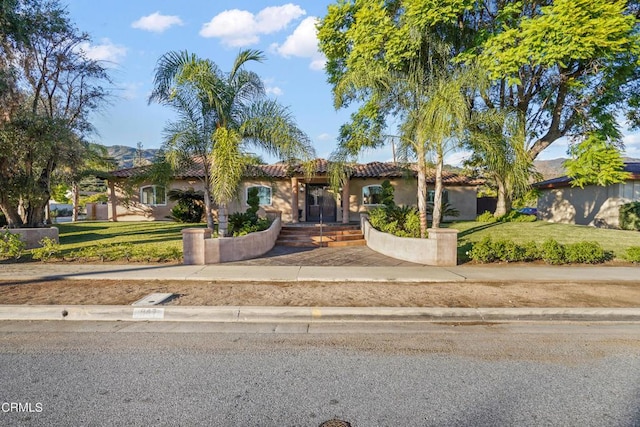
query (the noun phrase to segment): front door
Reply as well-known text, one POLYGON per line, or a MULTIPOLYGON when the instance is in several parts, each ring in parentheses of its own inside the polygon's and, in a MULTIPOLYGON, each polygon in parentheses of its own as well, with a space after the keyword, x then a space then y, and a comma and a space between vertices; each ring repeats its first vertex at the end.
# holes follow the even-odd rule
POLYGON ((336 222, 336 201, 334 195, 328 190, 326 185, 318 184, 306 184, 306 222, 336 222))

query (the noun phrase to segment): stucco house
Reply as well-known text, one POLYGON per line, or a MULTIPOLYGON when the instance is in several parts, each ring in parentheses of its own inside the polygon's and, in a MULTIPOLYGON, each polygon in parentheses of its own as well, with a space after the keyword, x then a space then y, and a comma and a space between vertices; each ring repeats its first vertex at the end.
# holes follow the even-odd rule
POLYGON ((565 176, 540 182, 533 185, 540 193, 537 206, 539 219, 551 222, 585 225, 600 227, 615 228, 619 227, 619 206, 634 201, 640 201, 640 163, 625 163, 624 170, 630 173, 630 177, 623 183, 614 184, 607 186, 588 185, 583 188, 571 186, 571 177, 565 176))
MULTIPOLYGON (((237 199, 229 207, 229 212, 245 211, 247 207, 247 193, 250 187, 258 187, 261 206, 266 211, 273 210, 282 211, 282 221, 286 223, 307 222, 312 223, 321 221, 345 223, 359 221, 360 214, 380 204, 382 182, 388 179, 395 188, 395 202, 400 205, 417 205, 417 182, 415 168, 392 163, 375 162, 355 165, 347 185, 335 192, 329 187, 328 160, 316 159, 313 177, 306 179, 302 165, 291 165, 284 163, 252 166, 246 173, 238 189, 237 199)), ((187 189, 202 190, 203 168, 196 166, 178 173, 166 188, 150 182, 142 183, 139 188, 126 198, 123 192, 121 183, 136 174, 136 168, 118 170, 110 173, 107 177, 109 185, 109 202, 104 219, 120 221, 135 220, 164 220, 168 218, 174 204, 167 199, 166 194, 171 189, 187 189)), ((470 220, 476 218, 476 202, 477 188, 483 181, 444 171, 444 199, 461 213, 456 219, 470 220)), ((433 199, 434 173, 428 175, 429 198, 433 199)))

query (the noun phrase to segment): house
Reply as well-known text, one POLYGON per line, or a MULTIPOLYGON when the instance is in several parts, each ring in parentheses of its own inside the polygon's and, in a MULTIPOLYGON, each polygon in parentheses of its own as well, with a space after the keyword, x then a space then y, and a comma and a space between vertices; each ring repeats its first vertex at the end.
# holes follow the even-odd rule
POLYGON ((550 222, 597 226, 598 227, 617 228, 619 224, 618 213, 621 205, 634 201, 640 201, 640 163, 625 163, 624 170, 630 173, 630 177, 625 182, 606 186, 589 185, 582 188, 571 186, 571 177, 565 176, 540 182, 533 185, 540 193, 537 206, 539 218, 550 222))
MULTIPOLYGON (((239 187, 237 200, 229 205, 229 213, 246 211, 248 190, 255 186, 258 190, 261 207, 267 210, 282 211, 282 222, 340 222, 344 223, 359 221, 360 214, 380 204, 382 191, 381 183, 388 179, 395 188, 395 202, 400 205, 417 205, 417 184, 415 167, 404 167, 395 163, 376 162, 353 165, 348 184, 335 193, 330 187, 328 173, 329 161, 317 158, 312 177, 306 179, 302 164, 292 165, 285 163, 252 166, 247 171, 239 187)), ((167 200, 166 194, 169 189, 189 189, 202 190, 203 169, 197 165, 177 174, 167 188, 148 182, 142 184, 126 198, 123 182, 137 173, 137 168, 117 170, 109 174, 109 209, 105 219, 121 221, 132 220, 164 220, 169 218, 173 203, 167 200)), ((443 180, 445 189, 443 196, 445 201, 460 212, 458 219, 474 219, 476 215, 476 200, 477 188, 483 181, 444 171, 443 180)), ((433 200, 434 173, 428 176, 429 199, 433 200)))

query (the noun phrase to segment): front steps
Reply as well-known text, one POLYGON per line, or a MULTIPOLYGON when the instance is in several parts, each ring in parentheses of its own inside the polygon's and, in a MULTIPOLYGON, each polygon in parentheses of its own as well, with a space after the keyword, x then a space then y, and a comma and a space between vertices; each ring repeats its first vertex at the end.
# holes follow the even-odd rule
POLYGON ((299 247, 331 247, 354 246, 366 246, 366 242, 360 229, 359 225, 341 225, 331 224, 322 226, 322 234, 320 224, 308 224, 300 225, 283 225, 275 245, 299 247))

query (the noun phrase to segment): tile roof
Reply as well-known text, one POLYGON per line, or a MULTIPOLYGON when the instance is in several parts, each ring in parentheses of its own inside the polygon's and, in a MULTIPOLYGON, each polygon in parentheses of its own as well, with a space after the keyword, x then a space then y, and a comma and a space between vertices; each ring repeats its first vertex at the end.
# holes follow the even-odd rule
MULTIPOLYGON (((572 178, 566 175, 564 176, 558 177, 535 183, 533 185, 534 188, 545 189, 549 189, 562 187, 566 187, 571 185, 572 178)), ((632 180, 640 180, 640 162, 626 162, 624 166, 624 171, 629 172, 632 180)))
MULTIPOLYGON (((372 162, 364 164, 355 164, 350 166, 352 178, 398 178, 412 176, 417 177, 415 164, 404 165, 390 162, 372 162)), ((302 164, 277 163, 268 165, 251 165, 245 173, 245 177, 258 178, 284 179, 293 176, 303 177, 305 171, 302 164)), ((471 178, 466 176, 447 171, 443 171, 443 184, 448 185, 474 186, 483 184, 484 180, 471 178)), ((180 170, 175 177, 183 179, 190 178, 201 178, 205 174, 201 163, 195 162, 188 167, 180 170)), ((128 178, 146 170, 148 166, 133 168, 121 169, 109 173, 110 177, 117 178, 128 178)), ((315 176, 326 176, 329 169, 329 162, 325 159, 315 159, 315 176)), ((427 182, 431 183, 435 182, 435 171, 430 169, 427 173, 427 182)))

